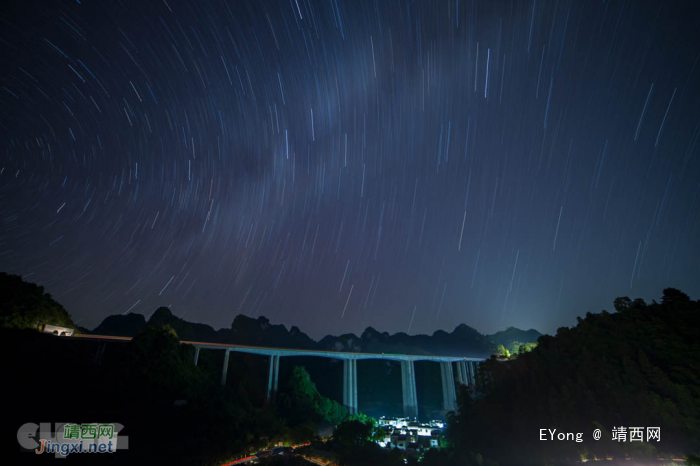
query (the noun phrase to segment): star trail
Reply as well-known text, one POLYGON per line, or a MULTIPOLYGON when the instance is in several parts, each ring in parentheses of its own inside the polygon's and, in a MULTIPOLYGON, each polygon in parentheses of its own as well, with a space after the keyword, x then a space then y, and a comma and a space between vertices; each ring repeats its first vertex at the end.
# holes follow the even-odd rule
POLYGON ((548 332, 576 323, 575 316, 611 308, 616 296, 659 300, 663 287, 677 287, 697 299, 700 294, 700 61, 699 10, 694 1, 366 1, 362 0, 166 1, 25 1, 2 4, 0 103, 0 269, 44 286, 84 327, 92 328, 108 315, 138 312, 148 316, 159 306, 170 306, 175 316, 227 328, 238 313, 299 327, 313 337, 374 329, 427 333, 465 323, 487 334, 511 326, 548 332))

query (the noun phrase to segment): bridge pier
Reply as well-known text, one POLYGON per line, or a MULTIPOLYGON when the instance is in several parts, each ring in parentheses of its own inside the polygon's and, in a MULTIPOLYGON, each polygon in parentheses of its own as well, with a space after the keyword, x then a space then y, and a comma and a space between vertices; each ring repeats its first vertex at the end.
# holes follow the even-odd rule
POLYGON ((457 376, 457 380, 460 385, 466 385, 465 376, 464 372, 463 371, 463 361, 457 361, 456 364, 457 376))
MULTIPOLYGON (((365 353, 324 350, 290 349, 267 347, 259 347, 180 340, 180 344, 192 345, 195 349, 193 365, 197 366, 201 349, 225 349, 221 380, 221 385, 226 384, 230 352, 233 351, 270 357, 270 370, 268 378, 267 398, 269 402, 274 399, 278 386, 279 358, 283 356, 313 356, 343 360, 344 369, 343 382, 343 403, 352 415, 358 412, 357 359, 364 359, 400 361, 401 365, 403 411, 406 417, 418 418, 418 407, 416 386, 415 361, 427 361, 440 362, 443 385, 443 399, 446 409, 456 406, 456 396, 454 366, 450 363, 457 362, 457 371, 456 378, 459 382, 468 385, 475 385, 478 366, 484 359, 464 356, 447 356, 365 353)), ((108 342, 129 342, 132 337, 123 337, 92 335, 73 335, 71 339, 98 342, 94 359, 94 365, 100 365, 108 342)))
POLYGON ((357 385, 358 387, 357 376, 357 360, 353 358, 352 362, 353 382, 353 391, 352 389, 353 397, 353 409, 354 413, 352 414, 356 414, 359 412, 358 403, 358 390, 357 385))
POLYGON ((402 385, 402 390, 404 417, 417 418, 418 414, 418 408, 416 388, 416 383, 414 361, 401 361, 402 385))
POLYGON ((228 368, 229 358, 230 349, 228 347, 225 351, 225 355, 224 359, 222 376, 221 383, 223 385, 227 384, 226 383, 227 372, 228 368))
POLYGON ((343 405, 346 406, 350 414, 357 414, 358 410, 357 391, 357 360, 353 359, 344 359, 343 362, 344 369, 343 384, 343 405))
POLYGON ((451 362, 440 362, 443 394, 443 408, 448 411, 454 411, 456 408, 456 395, 453 370, 451 362))
POLYGON ((279 361, 280 356, 278 355, 271 355, 269 363, 269 372, 267 393, 266 400, 269 403, 275 399, 278 388, 279 361))
POLYGON ((98 347, 95 357, 94 362, 95 365, 101 365, 104 352, 105 352, 107 344, 107 342, 106 341, 99 344, 98 347))

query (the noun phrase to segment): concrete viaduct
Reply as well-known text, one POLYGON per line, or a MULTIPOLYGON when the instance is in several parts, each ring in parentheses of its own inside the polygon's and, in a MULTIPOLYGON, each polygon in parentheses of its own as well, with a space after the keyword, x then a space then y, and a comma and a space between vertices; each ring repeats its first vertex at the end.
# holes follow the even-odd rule
MULTIPOLYGON (((455 379, 459 384, 474 385, 478 364, 485 360, 481 358, 450 356, 414 355, 382 353, 366 353, 262 347, 215 343, 209 343, 181 340, 180 343, 192 345, 195 349, 194 364, 197 365, 201 349, 225 351, 221 383, 226 384, 229 359, 229 353, 236 352, 269 356, 269 371, 266 397, 268 401, 273 399, 278 389, 279 357, 322 357, 343 360, 344 369, 343 386, 343 403, 352 415, 358 412, 357 367, 357 360, 381 359, 401 362, 402 393, 404 416, 412 418, 417 417, 418 409, 414 363, 418 361, 431 361, 440 363, 443 398, 443 408, 449 411, 457 409, 455 379)), ((105 345, 109 341, 130 341, 131 337, 121 337, 90 335, 75 335, 70 338, 77 338, 102 341, 105 345)), ((104 345, 98 351, 98 357, 104 352, 104 345)))

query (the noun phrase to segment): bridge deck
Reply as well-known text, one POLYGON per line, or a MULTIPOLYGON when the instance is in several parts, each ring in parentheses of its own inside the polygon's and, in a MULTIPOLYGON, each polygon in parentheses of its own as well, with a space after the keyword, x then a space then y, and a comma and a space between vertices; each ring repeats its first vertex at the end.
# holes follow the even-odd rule
MULTIPOLYGON (((181 344, 189 344, 204 349, 226 349, 230 351, 271 356, 283 356, 287 357, 298 356, 305 356, 322 357, 345 360, 356 360, 379 359, 402 361, 429 361, 442 362, 473 361, 477 362, 484 361, 484 358, 461 356, 417 355, 382 353, 346 352, 342 351, 293 349, 252 346, 218 343, 199 342, 180 340, 181 344)), ((126 337, 99 335, 75 335, 66 338, 78 338, 86 340, 129 342, 132 337, 126 337)))

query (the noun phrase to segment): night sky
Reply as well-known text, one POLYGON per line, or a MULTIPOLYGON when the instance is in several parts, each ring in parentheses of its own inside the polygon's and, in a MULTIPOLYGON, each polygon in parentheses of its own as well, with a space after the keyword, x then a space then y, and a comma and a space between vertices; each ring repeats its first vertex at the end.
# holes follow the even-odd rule
POLYGON ((673 286, 700 298, 700 15, 696 1, 382 1, 339 0, 187 1, 32 1, 3 2, 0 32, 0 269, 44 286, 84 327, 93 328, 107 315, 134 312, 148 316, 160 305, 189 320, 227 328, 238 313, 299 327, 313 338, 373 328, 391 332, 428 333, 465 323, 487 334, 511 326, 550 332, 576 323, 575 316, 608 309, 617 295, 658 300, 664 287, 673 286))

